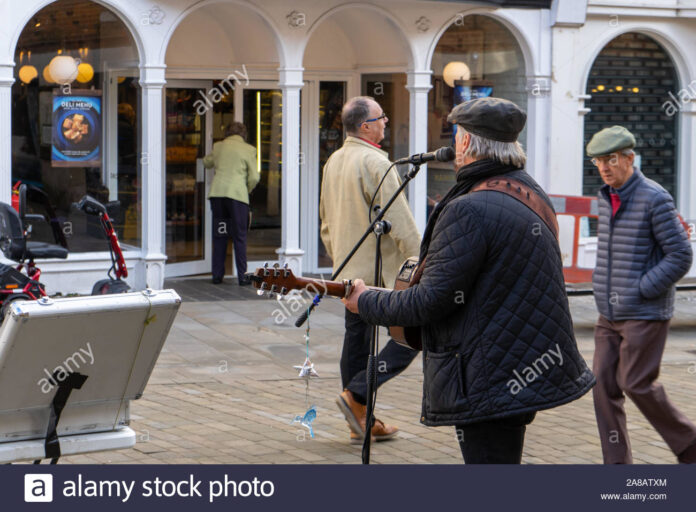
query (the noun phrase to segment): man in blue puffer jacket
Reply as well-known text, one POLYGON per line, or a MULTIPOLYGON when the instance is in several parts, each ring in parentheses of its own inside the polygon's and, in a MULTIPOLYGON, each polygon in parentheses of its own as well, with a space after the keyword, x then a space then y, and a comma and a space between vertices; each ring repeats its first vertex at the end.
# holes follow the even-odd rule
POLYGON ((599 214, 597 263, 593 276, 594 297, 600 314, 595 330, 594 372, 598 382, 593 391, 596 415, 605 463, 633 463, 623 404, 624 394, 629 396, 663 438, 682 463, 696 463, 696 426, 673 406, 657 378, 674 307, 675 283, 688 272, 692 262, 692 250, 685 231, 678 218, 672 198, 666 190, 633 167, 635 138, 625 127, 613 126, 596 133, 586 148, 605 184, 599 191, 599 214))

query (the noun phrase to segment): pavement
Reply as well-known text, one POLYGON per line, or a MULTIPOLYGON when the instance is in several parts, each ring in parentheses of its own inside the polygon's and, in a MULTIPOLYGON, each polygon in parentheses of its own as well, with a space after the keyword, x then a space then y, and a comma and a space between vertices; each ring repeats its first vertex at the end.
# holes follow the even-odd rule
MULTIPOLYGON (((305 329, 294 328, 294 320, 308 305, 307 296, 297 296, 281 301, 258 297, 253 289, 239 287, 233 279, 213 286, 207 278, 168 279, 164 287, 176 289, 184 301, 142 398, 131 403, 131 425, 139 438, 134 449, 66 457, 60 463, 89 463, 244 464, 361 463, 361 446, 349 445, 349 429, 334 401, 341 390, 339 363, 343 334, 343 306, 337 299, 325 298, 311 317, 309 336, 309 354, 319 375, 307 384, 292 366, 303 363, 305 355, 305 329), (317 408, 313 439, 306 428, 292 420, 313 405, 317 408)), ((404 373, 381 387, 377 396, 376 417, 400 427, 398 439, 372 444, 372 464, 461 464, 462 458, 453 427, 426 427, 419 423, 422 386, 422 367, 418 357, 404 373)), ((591 393, 574 402, 539 414, 527 431, 523 464, 598 464, 602 461, 591 393)), ((679 291, 660 378, 671 400, 692 420, 696 419, 696 291, 679 291)), ((653 464, 674 463, 676 459, 658 434, 628 399, 626 407, 635 463, 653 464)), ((592 329, 597 316, 592 296, 570 296, 570 301, 579 349, 590 365, 593 354, 592 329)), ((382 331, 381 342, 386 342, 386 332, 382 331)))

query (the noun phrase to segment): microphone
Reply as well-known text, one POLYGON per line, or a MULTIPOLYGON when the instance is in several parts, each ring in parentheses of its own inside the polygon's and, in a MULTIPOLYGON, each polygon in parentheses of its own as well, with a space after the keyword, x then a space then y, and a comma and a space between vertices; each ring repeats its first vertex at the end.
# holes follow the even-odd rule
POLYGON ((455 156, 455 151, 451 146, 449 147, 443 147, 431 152, 412 155, 412 156, 400 159, 394 162, 395 165, 410 164, 417 165, 434 160, 442 162, 446 162, 454 160, 455 156))

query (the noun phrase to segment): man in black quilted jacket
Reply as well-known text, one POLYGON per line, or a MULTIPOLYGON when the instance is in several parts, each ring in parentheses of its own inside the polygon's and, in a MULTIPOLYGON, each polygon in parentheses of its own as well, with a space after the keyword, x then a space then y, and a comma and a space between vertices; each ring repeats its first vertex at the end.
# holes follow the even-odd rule
POLYGON ((605 184, 599 191, 598 256, 593 278, 594 296, 600 314, 595 330, 594 372, 597 376, 597 385, 593 392, 597 421, 605 464, 633 463, 624 407, 624 394, 631 398, 682 463, 696 463, 696 426, 676 409, 657 380, 674 305, 675 283, 686 274, 692 264, 692 250, 685 231, 678 218, 672 198, 668 192, 633 166, 636 139, 625 127, 613 126, 595 134, 586 149, 605 184))
POLYGON ((577 350, 565 289, 559 245, 554 232, 555 217, 547 196, 524 168, 527 159, 517 139, 527 116, 515 103, 495 98, 481 98, 458 105, 447 119, 456 125, 457 182, 431 213, 421 246, 420 259, 425 262, 420 283, 402 291, 371 291, 358 279, 350 296, 345 301, 347 309, 357 313, 368 323, 384 325, 419 326, 423 344, 424 389, 421 422, 429 426, 454 425, 465 463, 521 463, 525 426, 532 422, 537 411, 567 403, 587 393, 595 379, 577 350), (516 195, 496 190, 474 190, 478 185, 498 182, 510 183, 510 189, 526 190, 543 204, 550 215, 544 220, 516 195))

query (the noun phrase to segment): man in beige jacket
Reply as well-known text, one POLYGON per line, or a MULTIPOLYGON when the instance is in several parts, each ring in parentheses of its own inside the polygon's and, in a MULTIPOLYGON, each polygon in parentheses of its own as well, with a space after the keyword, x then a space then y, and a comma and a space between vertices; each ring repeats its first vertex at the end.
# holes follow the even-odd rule
MULTIPOLYGON (((345 103, 342 112, 342 121, 347 134, 343 147, 332 154, 324 168, 320 202, 321 238, 336 267, 342 262, 370 224, 368 213, 370 201, 391 163, 379 144, 384 138, 384 132, 388 119, 377 102, 371 97, 356 97, 345 103)), ((374 263, 376 239, 372 236, 368 238, 337 278, 363 279, 368 285, 392 286, 402 262, 407 258, 419 254, 420 235, 403 193, 392 205, 385 217, 392 225, 391 232, 382 237, 382 283, 374 283, 374 263)), ((346 310, 345 317, 346 332, 340 364, 343 390, 336 403, 345 415, 351 430, 351 443, 361 443, 364 436, 366 417, 366 368, 369 349, 371 326, 362 321, 359 316, 346 310)), ((390 340, 377 357, 377 387, 404 370, 418 353, 390 340)), ((401 184, 395 168, 386 175, 373 204, 384 206, 401 184)), ((373 438, 379 441, 392 438, 399 429, 376 419, 372 431, 373 438)))

